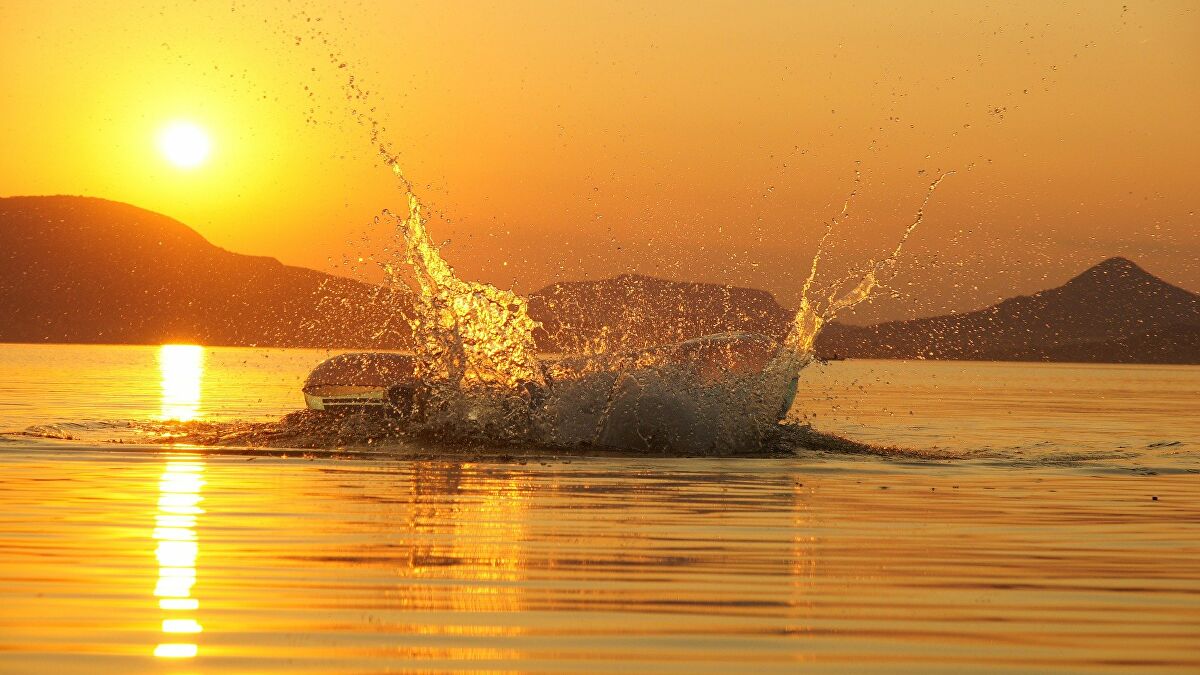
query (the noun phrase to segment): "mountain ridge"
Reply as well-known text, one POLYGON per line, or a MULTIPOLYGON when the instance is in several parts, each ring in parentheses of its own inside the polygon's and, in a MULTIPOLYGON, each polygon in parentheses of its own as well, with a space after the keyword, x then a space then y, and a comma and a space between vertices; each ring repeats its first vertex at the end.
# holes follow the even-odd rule
POLYGON ((240 255, 213 245, 182 222, 135 206, 96 198, 61 196, 0 198, 0 318, 0 342, 154 343, 184 341, 215 345, 335 347, 351 344, 378 348, 411 346, 411 337, 388 329, 379 312, 411 306, 404 293, 285 264, 271 257, 240 255), (343 317, 331 321, 335 307, 343 317))
MULTIPOLYGON (((405 349, 414 344, 407 321, 412 316, 413 298, 406 289, 389 289, 282 263, 272 257, 239 255, 214 245, 182 222, 130 205, 98 198, 61 196, 0 198, 0 341, 158 344, 174 340, 223 345, 405 349)), ((863 326, 830 323, 816 341, 818 355, 865 358, 1107 361, 1111 362, 1200 363, 1200 296, 1157 278, 1126 258, 1114 257, 1099 262, 1059 286, 967 312, 863 326)), ((628 350, 721 332, 745 331, 783 337, 793 316, 770 292, 758 289, 624 274, 600 280, 555 282, 529 295, 530 315, 543 325, 534 334, 541 350, 563 352, 628 350)))
POLYGON ((623 274, 614 277, 593 281, 563 281, 549 285, 529 295, 530 316, 543 324, 534 336, 544 349, 561 352, 604 351, 626 351, 722 332, 754 332, 770 335, 783 335, 793 313, 781 306, 770 292, 751 288, 664 279, 640 274, 623 274))
MULTIPOLYGON (((959 360, 1060 360, 1064 350, 1075 355, 1071 360, 1130 361, 1132 356, 1120 351, 1120 344, 1133 336, 1154 333, 1182 335, 1190 330, 1200 331, 1200 296, 1159 279, 1124 257, 1104 259, 1061 285, 1029 295, 1019 295, 975 311, 862 326, 832 325, 817 340, 818 351, 860 358, 925 358, 959 360), (1083 346, 1093 345, 1095 355, 1089 356, 1083 346), (1186 330, 1168 331, 1174 325, 1186 330)), ((1185 354, 1187 363, 1200 363, 1200 353, 1185 354)), ((1154 351, 1164 353, 1167 346, 1159 344, 1154 351)))

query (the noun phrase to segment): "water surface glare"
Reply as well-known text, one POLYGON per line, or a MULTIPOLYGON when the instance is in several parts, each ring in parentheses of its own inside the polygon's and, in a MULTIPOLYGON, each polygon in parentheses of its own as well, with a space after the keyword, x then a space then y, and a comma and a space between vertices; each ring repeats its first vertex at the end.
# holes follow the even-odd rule
POLYGON ((82 448, 9 450, 0 455, 0 595, 0 667, 29 672, 61 666, 113 672, 143 671, 170 656, 212 671, 307 670, 337 672, 390 668, 727 670, 733 667, 788 671, 805 661, 831 666, 954 670, 970 666, 1084 669, 1123 665, 1200 668, 1200 512, 1193 476, 1097 477, 1064 472, 1036 477, 863 462, 853 467, 788 460, 565 460, 514 466, 443 462, 370 462, 103 452, 82 448), (187 508, 191 525, 164 532, 159 518, 187 508))
POLYGON ((196 672, 554 671, 795 672, 802 667, 849 672, 1200 671, 1200 415, 1193 414, 1200 368, 1005 364, 846 362, 807 371, 793 416, 806 415, 820 428, 878 442, 946 451, 889 457, 804 452, 782 459, 522 458, 414 460, 381 453, 337 460, 279 447, 251 457, 203 448, 144 443, 167 409, 198 420, 270 419, 300 406, 299 381, 326 352, 298 350, 0 345, 0 433, 0 458, 0 672, 196 672))

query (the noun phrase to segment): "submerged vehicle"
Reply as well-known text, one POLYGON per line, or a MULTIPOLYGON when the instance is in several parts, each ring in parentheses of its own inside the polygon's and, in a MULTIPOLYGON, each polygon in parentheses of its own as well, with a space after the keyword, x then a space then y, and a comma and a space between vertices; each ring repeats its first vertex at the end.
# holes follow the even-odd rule
POLYGON ((414 356, 388 352, 367 353, 346 353, 329 358, 315 367, 307 377, 302 389, 307 407, 312 410, 329 411, 392 407, 391 401, 406 393, 411 394, 418 384, 415 374, 416 362, 414 356))
MULTIPOLYGON (((624 354, 571 357, 541 362, 544 383, 527 383, 513 395, 527 402, 529 427, 539 442, 555 445, 589 445, 635 450, 663 450, 723 454, 758 441, 766 428, 784 419, 795 397, 800 364, 783 356, 777 342, 760 334, 724 333, 624 354)), ((417 377, 417 357, 399 352, 344 353, 320 363, 302 385, 307 407, 318 411, 379 410, 415 428, 430 421, 431 385, 417 377)), ((460 408, 463 419, 474 421, 477 413, 460 408)), ((442 427, 455 420, 441 419, 442 427)))

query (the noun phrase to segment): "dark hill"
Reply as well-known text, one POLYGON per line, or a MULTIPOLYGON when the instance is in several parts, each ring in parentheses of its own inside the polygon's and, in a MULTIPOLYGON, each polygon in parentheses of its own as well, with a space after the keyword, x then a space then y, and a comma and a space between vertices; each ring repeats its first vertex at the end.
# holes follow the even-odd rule
POLYGON ((407 307, 407 298, 369 285, 281 263, 272 258, 241 255, 218 248, 178 221, 130 205, 92 198, 59 196, 0 198, 0 342, 160 343, 179 340, 214 345, 315 346, 401 346, 408 344, 407 325, 390 308, 407 307))
MULTIPOLYGON (((412 343, 405 317, 411 310, 411 295, 219 248, 180 222, 130 205, 84 197, 17 197, 0 199, 0 342, 158 343, 184 341, 215 345, 309 346, 360 348, 407 347, 412 343)), ((1124 258, 1113 258, 1096 265, 1060 287, 1013 299, 973 312, 860 327, 831 324, 817 341, 817 354, 869 358, 901 358, 1200 363, 1200 296, 1162 281, 1124 258)), ((749 331, 782 337, 792 316, 770 293, 755 289, 624 275, 599 281, 556 283, 530 296, 530 313, 544 325, 537 333, 539 347, 549 351, 576 352, 589 349, 627 350, 725 331, 749 331)))
POLYGON ((817 342, 818 353, 868 358, 906 358, 1004 360, 1049 360, 1174 363, 1200 363, 1200 350, 1195 349, 1200 331, 1200 296, 1161 280, 1124 258, 1110 258, 1089 269, 1062 286, 1027 296, 1019 296, 974 312, 915 320, 890 322, 868 327, 830 326, 817 342))
POLYGON ((791 318, 791 312, 783 308, 770 293, 761 290, 711 284, 673 281, 638 275, 623 275, 613 278, 595 281, 556 283, 535 293, 529 299, 530 315, 544 325, 537 335, 539 346, 549 351, 576 352, 604 345, 609 350, 627 350, 667 343, 720 332, 743 331, 782 336, 791 318))

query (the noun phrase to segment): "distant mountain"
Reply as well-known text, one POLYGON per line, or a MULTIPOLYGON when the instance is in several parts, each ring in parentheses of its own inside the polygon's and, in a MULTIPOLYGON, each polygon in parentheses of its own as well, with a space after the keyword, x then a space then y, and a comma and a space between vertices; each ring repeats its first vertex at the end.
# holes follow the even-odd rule
POLYGON ((792 316, 769 292, 755 289, 702 283, 671 281, 652 277, 628 274, 604 280, 556 283, 532 294, 529 299, 530 315, 544 326, 535 334, 539 347, 548 351, 573 352, 600 348, 611 351, 631 350, 720 332, 741 331, 780 336, 785 332, 792 316))
POLYGON ((1181 363, 1200 363, 1200 296, 1161 280, 1124 258, 1110 258, 1089 269, 1062 286, 1027 296, 1019 296, 974 312, 913 320, 889 322, 867 327, 830 325, 817 341, 818 354, 868 358, 1181 363))
MULTIPOLYGON (((304 346, 354 348, 407 348, 413 344, 407 321, 412 309, 412 295, 218 248, 178 221, 128 205, 91 197, 0 197, 0 342, 158 343, 180 341, 216 345, 304 346)), ((862 327, 830 324, 816 341, 818 355, 871 358, 1200 363, 1200 296, 1153 276, 1125 258, 1111 258, 1058 287, 971 312, 862 327)), ((604 280, 555 283, 529 296, 530 314, 543 325, 534 336, 545 351, 627 350, 720 332, 745 331, 783 337, 793 315, 768 292, 755 289, 624 275, 604 280)))
MULTIPOLYGON (((834 323, 827 326, 815 344, 818 355, 862 358, 1174 363, 1200 363, 1200 296, 1156 278, 1125 258, 1114 258, 1101 262, 1060 287, 1027 296, 1016 297, 978 311, 862 327, 834 323)), ((530 296, 530 314, 545 327, 538 334, 538 345, 549 351, 573 352, 585 349, 629 350, 727 331, 751 331, 782 338, 789 327, 793 312, 780 306, 771 294, 756 289, 672 281, 636 275, 623 275, 609 280, 556 283, 530 296)))
POLYGON ((126 204, 85 197, 56 196, 0 198, 0 342, 156 343, 182 341, 216 345, 404 347, 412 342, 401 313, 411 306, 410 298, 365 284, 281 263, 272 258, 241 255, 218 248, 179 221, 126 204))

